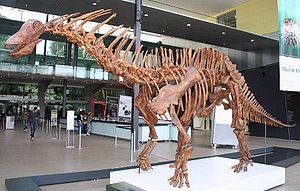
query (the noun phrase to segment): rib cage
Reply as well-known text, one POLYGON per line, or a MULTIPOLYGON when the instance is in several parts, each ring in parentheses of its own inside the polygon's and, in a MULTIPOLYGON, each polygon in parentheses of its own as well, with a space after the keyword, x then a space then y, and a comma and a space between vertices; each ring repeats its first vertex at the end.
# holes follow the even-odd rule
POLYGON ((245 120, 262 123, 266 122, 269 125, 284 127, 288 127, 265 111, 263 107, 259 105, 254 96, 250 91, 243 77, 238 71, 233 63, 232 64, 227 55, 211 48, 198 49, 194 51, 191 49, 177 49, 175 53, 170 49, 163 48, 142 52, 142 45, 134 52, 132 58, 128 57, 129 52, 133 46, 136 38, 131 39, 126 30, 116 37, 114 41, 106 47, 104 44, 104 39, 123 27, 121 25, 115 28, 98 38, 95 37, 95 32, 102 26, 110 21, 117 14, 113 14, 102 22, 98 24, 89 32, 84 31, 83 25, 95 18, 110 14, 110 10, 102 9, 76 17, 78 13, 63 16, 47 23, 46 31, 54 34, 66 36, 69 41, 84 47, 89 54, 96 58, 97 62, 105 71, 114 73, 117 77, 122 76, 128 85, 138 83, 148 87, 149 92, 153 95, 162 87, 167 84, 172 83, 179 84, 182 80, 188 67, 195 67, 201 76, 201 80, 186 91, 183 96, 185 100, 184 103, 182 97, 179 101, 177 114, 180 110, 184 111, 182 118, 184 120, 189 119, 194 115, 199 115, 200 111, 207 107, 206 103, 209 97, 208 94, 214 92, 214 88, 218 86, 227 86, 222 82, 226 77, 233 81, 239 85, 239 99, 243 106, 242 113, 245 120), (121 51, 126 46, 125 52, 121 57, 121 51), (81 23, 75 27, 75 22, 81 23))

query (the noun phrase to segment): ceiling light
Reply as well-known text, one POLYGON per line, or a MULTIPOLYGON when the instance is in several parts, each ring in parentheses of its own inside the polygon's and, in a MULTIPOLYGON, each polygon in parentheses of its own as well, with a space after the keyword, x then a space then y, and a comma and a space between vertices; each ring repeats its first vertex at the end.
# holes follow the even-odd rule
POLYGON ((189 23, 187 23, 187 27, 190 27, 192 25, 189 23))
POLYGON ((144 16, 146 17, 150 16, 149 15, 145 13, 144 16))
POLYGON ((92 5, 95 6, 98 4, 95 2, 93 2, 92 5))
POLYGON ((251 39, 251 42, 254 42, 254 39, 251 39))
POLYGON ((166 31, 162 30, 163 33, 166 31))
POLYGON ((224 31, 220 34, 225 35, 226 33, 224 31))

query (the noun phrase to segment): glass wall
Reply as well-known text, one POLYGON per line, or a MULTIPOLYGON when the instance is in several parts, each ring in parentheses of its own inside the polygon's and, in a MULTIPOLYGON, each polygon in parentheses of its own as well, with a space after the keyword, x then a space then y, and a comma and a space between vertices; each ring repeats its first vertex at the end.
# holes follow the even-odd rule
POLYGON ((226 25, 231 27, 236 28, 236 10, 232 10, 234 11, 231 11, 217 17, 217 22, 220 24, 226 25))
POLYGON ((46 51, 45 56, 46 54, 45 63, 47 65, 65 65, 65 55, 66 43, 64 42, 53 41, 47 40, 46 47, 46 51))
MULTIPOLYGON (((9 36, 4 34, 0 35, 0 63, 1 61, 0 71, 15 72, 25 72, 29 74, 35 74, 35 73, 47 75, 54 75, 79 78, 84 78, 102 80, 115 79, 114 74, 109 74, 105 71, 97 64, 95 59, 89 56, 83 48, 79 47, 78 48, 66 42, 53 40, 54 38, 49 34, 45 34, 45 39, 38 43, 35 50, 31 56, 26 56, 19 59, 14 59, 8 56, 8 50, 4 49, 3 45, 5 41, 9 36), (21 67, 17 66, 21 64, 25 65, 21 67), (36 60, 29 61, 29 58, 36 60), (73 59, 74 55, 78 57, 73 59), (52 39, 50 40, 44 40, 46 39, 52 39), (73 51, 79 51, 76 53, 73 51)), ((58 17, 57 15, 47 14, 13 8, 10 7, 0 6, 0 17, 4 14, 6 19, 25 22, 30 19, 36 19, 46 23, 47 20, 51 20, 58 17)), ((162 35, 146 32, 142 32, 141 38, 145 41, 156 43, 162 40, 162 35)), ((105 25, 95 32, 99 34, 104 34, 117 26, 105 25)), ((89 22, 84 25, 84 30, 89 31, 95 27, 98 23, 94 22, 89 22)), ((121 29, 112 34, 112 36, 116 36, 123 32, 126 29, 121 29)), ((133 38, 133 29, 129 29, 128 33, 133 38)), ((77 21, 75 24, 76 27, 81 21, 77 21)))

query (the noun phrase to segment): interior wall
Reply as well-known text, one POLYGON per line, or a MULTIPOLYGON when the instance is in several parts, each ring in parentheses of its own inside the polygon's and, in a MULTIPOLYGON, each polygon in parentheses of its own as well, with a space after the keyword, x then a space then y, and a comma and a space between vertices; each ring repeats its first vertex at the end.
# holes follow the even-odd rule
MULTIPOLYGON (((296 127, 288 129, 289 128, 282 128, 267 126, 267 137, 276 138, 290 139, 295 140, 300 140, 300 93, 293 92, 291 96, 286 97, 292 93, 290 92, 279 91, 279 68, 278 63, 276 64, 270 65, 243 71, 242 73, 245 78, 250 90, 255 96, 257 100, 265 109, 265 110, 276 118, 282 121, 283 123, 296 124, 296 127)), ((250 135, 255 136, 264 136, 264 125, 250 122, 249 127, 250 135)))
POLYGON ((278 13, 277 0, 250 0, 245 3, 222 12, 214 16, 215 18, 218 16, 233 10, 236 10, 236 16, 237 28, 242 30, 263 35, 270 33, 272 33, 278 31, 278 13))
POLYGON ((237 65, 237 69, 240 71, 268 65, 279 62, 279 52, 278 48, 273 48, 257 50, 249 51, 243 51, 226 48, 221 47, 217 47, 218 50, 227 54, 233 63, 237 65))

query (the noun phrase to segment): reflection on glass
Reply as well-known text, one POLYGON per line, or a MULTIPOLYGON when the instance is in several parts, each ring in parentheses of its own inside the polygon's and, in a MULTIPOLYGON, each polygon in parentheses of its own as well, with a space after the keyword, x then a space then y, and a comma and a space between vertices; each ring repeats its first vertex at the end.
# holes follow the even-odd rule
POLYGON ((94 68, 98 68, 98 64, 97 64, 95 59, 88 54, 83 48, 79 47, 78 50, 78 59, 77 66, 81 67, 92 68, 92 67, 94 68))
POLYGON ((46 62, 45 60, 46 65, 54 65, 58 64, 63 65, 65 64, 65 47, 66 43, 64 42, 52 41, 48 40, 46 44, 46 62))

